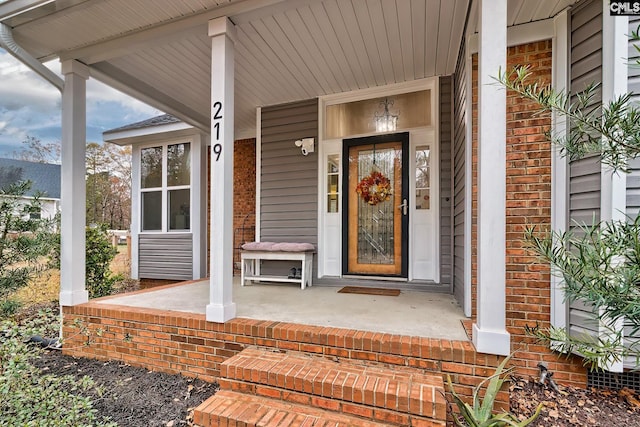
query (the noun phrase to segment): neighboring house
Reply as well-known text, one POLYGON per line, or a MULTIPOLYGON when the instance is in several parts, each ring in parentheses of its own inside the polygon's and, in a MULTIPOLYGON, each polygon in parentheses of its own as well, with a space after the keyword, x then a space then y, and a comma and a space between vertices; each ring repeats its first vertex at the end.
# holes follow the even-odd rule
POLYGON ((57 164, 49 164, 4 158, 0 158, 0 188, 25 181, 31 181, 31 188, 24 195, 24 203, 28 204, 37 194, 40 202, 40 209, 29 213, 34 218, 53 219, 56 214, 60 212, 60 192, 61 166, 57 164))
MULTIPOLYGON (((280 348, 270 330, 257 324, 244 331, 232 292, 234 221, 234 140, 255 139, 255 240, 312 243, 317 249, 313 259, 314 284, 342 284, 370 278, 380 287, 403 284, 405 288, 453 294, 471 322, 472 356, 435 356, 423 366, 469 364, 460 375, 478 375, 473 365, 519 350, 516 362, 523 374, 535 375, 538 361, 552 362, 558 381, 585 385, 587 376, 579 358, 563 358, 525 336, 524 326, 539 323, 597 335, 604 332, 585 321, 586 305, 565 303, 558 279, 523 248, 523 230, 530 224, 566 230, 573 221, 605 220, 626 212, 634 216, 640 207, 640 164, 632 163, 630 179, 609 173, 595 157, 570 162, 551 147, 546 134, 566 132, 564 121, 534 115, 535 107, 500 88, 493 79, 502 69, 527 64, 537 80, 575 94, 592 82, 602 83, 596 103, 639 88, 638 72, 628 68, 636 54, 627 37, 640 23, 638 17, 611 16, 608 0, 447 0, 203 1, 196 3, 153 0, 154 15, 148 13, 151 2, 72 2, 59 10, 49 6, 26 8, 21 0, 0 3, 0 19, 8 50, 63 91, 63 153, 84 150, 85 79, 91 76, 181 119, 159 123, 149 135, 137 128, 109 131, 104 138, 134 145, 134 183, 132 232, 139 252, 138 274, 142 275, 144 250, 151 256, 180 252, 181 277, 197 278, 210 277, 205 329, 243 336, 215 335, 222 353, 214 353, 212 371, 249 341, 280 348), (65 81, 50 75, 37 62, 60 57, 65 81)), ((62 200, 70 200, 62 216, 63 229, 61 302, 67 316, 88 316, 99 311, 87 303, 79 230, 84 224, 84 207, 72 202, 74 192, 84 192, 84 165, 63 157, 62 200)), ((410 339, 399 344, 387 363, 413 364, 424 349, 410 339)), ((335 340, 330 355, 348 358, 369 357, 356 343, 335 340)), ((282 346, 323 353, 323 347, 301 331, 282 346)), ((132 357, 107 348, 96 352, 97 357, 132 357)), ((158 259, 152 266, 168 274, 174 264, 158 259)), ((382 333, 375 338, 382 349, 389 345, 382 333)), ((121 315, 127 324, 139 314, 121 315)), ((169 325, 194 320, 186 315, 169 325)))

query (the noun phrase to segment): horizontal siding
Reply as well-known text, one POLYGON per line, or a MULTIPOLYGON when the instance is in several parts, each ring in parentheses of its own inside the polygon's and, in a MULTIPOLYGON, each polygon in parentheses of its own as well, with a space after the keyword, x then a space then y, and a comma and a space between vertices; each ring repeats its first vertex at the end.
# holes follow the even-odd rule
POLYGON ((465 186, 466 178, 465 174, 467 121, 466 113, 467 109, 466 101, 467 95, 467 78, 466 61, 464 55, 464 47, 462 45, 454 78, 453 125, 454 132, 453 139, 453 244, 453 287, 454 295, 459 303, 464 306, 465 245, 465 186))
POLYGON ((450 77, 442 77, 439 79, 440 111, 440 150, 439 154, 440 160, 440 253, 440 285, 451 285, 453 272, 452 223, 452 156, 451 152, 452 140, 452 78, 450 77))
MULTIPOLYGON (((318 115, 317 100, 312 99, 299 102, 263 108, 261 112, 261 146, 260 239, 264 241, 312 243, 317 246, 318 224, 317 210, 318 196, 318 115), (294 144, 297 139, 312 137, 316 140, 315 152, 303 157, 299 147, 294 144)), ((286 274, 288 270, 300 263, 272 262, 264 262, 262 269, 264 274, 286 274)), ((317 260, 314 256, 314 276, 317 275, 317 260)))
POLYGON ((139 277, 146 279, 156 279, 189 280, 193 278, 193 239, 191 234, 182 233, 178 234, 167 233, 165 234, 143 234, 139 235, 139 247, 138 251, 139 277))
MULTIPOLYGON (((602 81, 602 1, 585 1, 574 8, 571 13, 570 72, 570 92, 574 102, 576 93, 584 90, 589 84, 602 81)), ((579 224, 592 224, 600 220, 601 191, 601 166, 599 154, 577 160, 571 161, 569 168, 569 213, 570 225, 579 224)), ((574 301, 569 304, 567 323, 569 335, 578 337, 586 335, 597 337, 599 333, 598 323, 594 319, 593 310, 591 306, 580 301, 574 301)), ((601 92, 599 91, 593 102, 594 106, 601 103, 601 92)))

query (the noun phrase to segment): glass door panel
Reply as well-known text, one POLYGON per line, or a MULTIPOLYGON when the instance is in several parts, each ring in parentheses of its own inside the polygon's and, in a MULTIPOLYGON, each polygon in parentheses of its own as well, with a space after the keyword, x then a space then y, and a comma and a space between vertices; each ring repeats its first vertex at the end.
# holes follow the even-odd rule
POLYGON ((346 234, 343 244, 344 257, 343 274, 383 275, 406 277, 407 234, 408 226, 408 204, 406 190, 408 179, 405 166, 406 160, 405 146, 408 145, 408 134, 405 139, 392 134, 380 137, 362 138, 345 140, 346 159, 348 160, 347 177, 344 181, 347 187, 344 192, 346 234))

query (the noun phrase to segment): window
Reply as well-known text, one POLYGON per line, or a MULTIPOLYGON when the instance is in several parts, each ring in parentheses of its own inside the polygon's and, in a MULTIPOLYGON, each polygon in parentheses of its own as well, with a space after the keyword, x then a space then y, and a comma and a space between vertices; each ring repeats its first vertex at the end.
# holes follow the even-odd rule
POLYGON ((29 218, 32 220, 38 220, 42 219, 41 208, 38 206, 30 206, 28 209, 29 214, 29 218))
POLYGON ((339 196, 338 186, 339 180, 339 154, 333 154, 328 156, 327 161, 327 213, 337 213, 339 208, 339 204, 338 200, 339 196))
POLYGON ((418 146, 416 149, 416 182, 415 186, 416 196, 416 209, 430 209, 430 146, 418 146))
POLYGON ((141 231, 177 231, 190 229, 190 181, 191 171, 189 143, 180 143, 141 149, 140 185, 141 189, 141 231))

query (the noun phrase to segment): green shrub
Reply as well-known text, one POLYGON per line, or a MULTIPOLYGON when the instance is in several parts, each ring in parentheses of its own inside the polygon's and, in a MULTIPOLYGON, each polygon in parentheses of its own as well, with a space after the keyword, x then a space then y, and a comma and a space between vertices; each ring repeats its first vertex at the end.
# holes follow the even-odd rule
POLYGON ((449 376, 447 377, 449 390, 464 422, 462 421, 454 414, 453 419, 457 426, 462 427, 505 427, 509 426, 518 427, 523 427, 528 425, 538 417, 542 408, 542 404, 538 405, 536 411, 530 418, 520 421, 516 416, 509 412, 493 413, 496 398, 511 369, 505 370, 506 365, 510 359, 511 355, 503 360, 496 370, 494 374, 484 380, 475 387, 473 394, 472 405, 465 402, 456 392, 449 376), (486 388, 483 400, 480 397, 480 393, 486 383, 486 388))
POLYGON ((118 275, 113 275, 110 270, 110 264, 117 253, 117 248, 112 246, 107 231, 107 226, 104 224, 93 227, 87 227, 86 236, 86 285, 89 292, 89 298, 95 298, 110 295, 113 291, 113 284, 122 278, 118 275))
MULTIPOLYGON (((117 253, 117 248, 113 247, 109 238, 106 224, 86 227, 86 287, 89 293, 89 298, 96 298, 110 295, 113 291, 113 286, 118 280, 122 280, 122 276, 118 275, 113 275, 110 270, 110 264, 117 253)), ((54 248, 50 254, 50 260, 49 264, 51 268, 60 269, 60 243, 58 234, 58 241, 54 248)))
POLYGON ((39 357, 39 350, 26 344, 24 340, 34 334, 47 334, 56 327, 55 314, 48 312, 40 315, 27 325, 21 326, 12 321, 5 321, 0 324, 0 397, 0 426, 82 426, 113 427, 117 424, 99 419, 90 399, 79 395, 81 391, 94 387, 93 381, 87 376, 78 381, 73 376, 57 376, 43 373, 31 363, 33 359, 39 357))
POLYGON ((7 298, 0 300, 0 318, 4 318, 12 316, 19 310, 21 306, 20 302, 15 300, 7 298))

